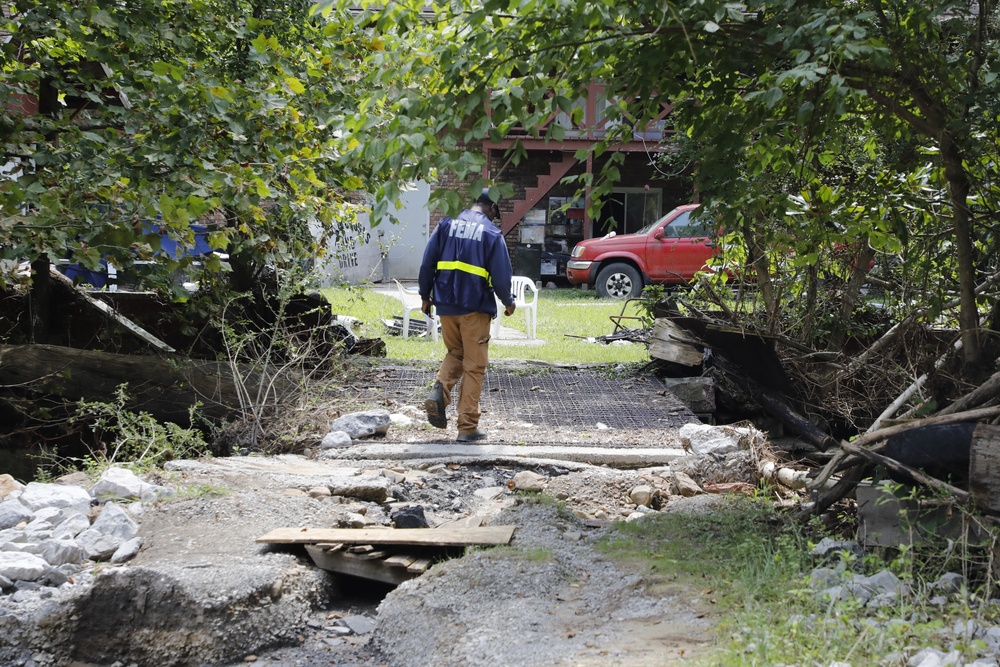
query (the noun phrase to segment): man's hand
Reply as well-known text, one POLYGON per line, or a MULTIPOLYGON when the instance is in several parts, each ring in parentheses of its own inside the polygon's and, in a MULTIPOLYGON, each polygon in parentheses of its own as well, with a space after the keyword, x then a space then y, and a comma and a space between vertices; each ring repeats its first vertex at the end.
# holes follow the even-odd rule
POLYGON ((516 311, 516 305, 513 301, 510 305, 505 306, 504 315, 509 317, 516 311))
POLYGON ((426 315, 430 316, 430 310, 433 306, 433 302, 429 300, 422 300, 421 311, 426 315))

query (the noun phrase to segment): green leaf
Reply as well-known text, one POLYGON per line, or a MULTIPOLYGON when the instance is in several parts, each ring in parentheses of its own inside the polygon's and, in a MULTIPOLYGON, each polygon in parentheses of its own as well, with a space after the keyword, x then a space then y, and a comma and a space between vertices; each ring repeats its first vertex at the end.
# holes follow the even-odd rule
POLYGON ((270 44, 267 38, 262 34, 258 34, 252 41, 251 39, 251 44, 255 50, 259 53, 265 53, 268 49, 270 44))
POLYGON ((271 197, 271 191, 268 186, 263 180, 259 178, 255 178, 253 181, 257 194, 260 198, 265 199, 271 197))

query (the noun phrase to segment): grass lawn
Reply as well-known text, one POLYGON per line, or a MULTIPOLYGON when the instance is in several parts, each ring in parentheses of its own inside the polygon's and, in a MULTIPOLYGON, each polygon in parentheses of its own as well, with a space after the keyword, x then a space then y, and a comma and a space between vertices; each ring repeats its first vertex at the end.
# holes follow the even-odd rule
MULTIPOLYGON (((544 289, 539 292, 537 335, 544 344, 514 344, 498 341, 490 346, 490 360, 519 359, 568 364, 619 363, 644 363, 651 359, 644 344, 606 344, 598 342, 588 342, 586 338, 611 334, 615 328, 608 316, 621 314, 623 302, 599 299, 593 291, 565 288, 561 289, 544 289)), ((361 335, 367 337, 380 337, 386 341, 388 357, 394 359, 439 361, 445 353, 443 341, 411 337, 403 341, 402 336, 390 334, 381 321, 402 314, 401 303, 394 297, 371 288, 326 288, 322 293, 331 303, 335 313, 359 318, 362 322, 361 335)), ((504 326, 525 331, 525 314, 519 310, 510 318, 503 318, 504 326)), ((626 315, 638 315, 638 304, 632 301, 626 315)), ((638 326, 635 322, 626 321, 626 326, 638 326)))

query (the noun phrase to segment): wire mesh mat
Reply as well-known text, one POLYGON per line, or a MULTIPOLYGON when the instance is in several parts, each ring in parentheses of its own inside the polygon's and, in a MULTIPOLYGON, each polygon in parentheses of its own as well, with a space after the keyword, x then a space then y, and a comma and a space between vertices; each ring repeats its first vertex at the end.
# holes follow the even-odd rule
MULTIPOLYGON (((545 427, 578 427, 602 424, 615 429, 655 429, 676 428, 686 423, 697 423, 699 419, 656 378, 643 376, 613 377, 586 370, 543 369, 538 371, 512 370, 491 366, 487 372, 480 403, 483 414, 503 415, 515 420, 545 427)), ((378 389, 384 395, 402 401, 421 404, 436 375, 436 370, 404 367, 382 367, 365 379, 369 387, 378 389)))

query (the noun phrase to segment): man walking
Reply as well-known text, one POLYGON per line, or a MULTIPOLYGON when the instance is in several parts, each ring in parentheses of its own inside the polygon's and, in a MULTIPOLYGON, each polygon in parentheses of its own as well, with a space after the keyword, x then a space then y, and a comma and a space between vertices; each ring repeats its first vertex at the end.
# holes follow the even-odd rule
POLYGON ((486 433, 478 428, 480 413, 479 402, 488 359, 488 347, 492 319, 497 316, 496 297, 505 305, 504 315, 509 316, 516 310, 510 290, 512 267, 502 233, 492 220, 499 217, 499 208, 485 189, 473 205, 454 219, 444 217, 431 235, 424 253, 419 274, 419 287, 423 312, 429 315, 431 307, 436 308, 441 320, 442 335, 447 353, 440 367, 434 387, 425 402, 428 420, 434 427, 447 428, 446 408, 451 402, 451 389, 461 380, 457 409, 458 442, 474 442, 486 438, 486 433))

